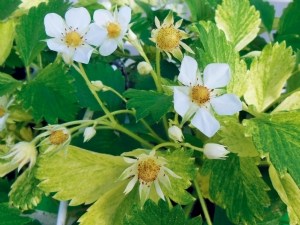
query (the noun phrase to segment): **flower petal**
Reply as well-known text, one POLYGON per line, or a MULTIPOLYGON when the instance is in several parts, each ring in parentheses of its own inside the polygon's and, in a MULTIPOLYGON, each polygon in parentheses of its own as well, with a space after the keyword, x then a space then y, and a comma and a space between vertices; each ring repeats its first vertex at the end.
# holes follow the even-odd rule
POLYGON ((102 28, 107 26, 106 25, 110 22, 115 20, 114 19, 112 13, 110 11, 102 9, 99 9, 95 11, 93 17, 94 20, 97 25, 102 28))
POLYGON ((64 52, 62 52, 62 56, 65 63, 70 64, 72 63, 75 49, 73 48, 65 48, 64 52))
POLYGON ((204 149, 203 153, 205 154, 208 159, 224 159, 226 158, 228 153, 230 153, 229 151, 225 149, 225 146, 218 144, 212 143, 208 143, 204 145, 204 149))
POLYGON ((46 15, 44 19, 45 30, 47 35, 51 37, 57 37, 59 38, 63 36, 62 33, 64 34, 65 32, 66 25, 62 17, 55 13, 50 13, 46 15))
POLYGON ((118 44, 115 40, 111 39, 106 39, 101 46, 99 51, 102 56, 107 56, 113 53, 117 48, 118 44))
POLYGON ((75 53, 73 59, 74 61, 83 63, 88 64, 91 56, 94 49, 90 45, 86 44, 81 46, 77 48, 76 47, 75 53))
POLYGON ((85 36, 86 42, 89 44, 96 46, 100 46, 107 35, 107 32, 103 29, 102 29, 94 23, 93 23, 89 26, 89 30, 85 36))
POLYGON ((183 84, 187 86, 191 86, 195 84, 197 80, 197 73, 198 65, 196 61, 196 60, 189 56, 184 56, 180 69, 180 73, 178 77, 178 80, 183 84))
POLYGON ((220 126, 219 122, 205 109, 200 107, 191 121, 192 125, 193 125, 198 129, 204 134, 208 137, 211 137, 219 130, 220 126))
POLYGON ((184 116, 188 111, 191 106, 191 102, 192 103, 189 95, 190 89, 189 87, 174 87, 174 108, 177 113, 181 116, 184 117, 184 116))
POLYGON ((149 187, 146 185, 144 185, 140 183, 139 189, 139 193, 141 201, 142 206, 143 205, 147 199, 148 199, 151 187, 151 184, 149 187))
POLYGON ((236 95, 232 94, 225 94, 223 95, 218 97, 212 98, 210 102, 215 112, 220 115, 232 115, 242 110, 242 103, 238 97, 236 95))
POLYGON ((82 34, 82 35, 86 32, 91 21, 91 18, 89 13, 86 8, 81 7, 79 8, 72 8, 66 12, 65 16, 66 22, 66 24, 74 29, 78 28, 78 32, 82 34))
POLYGON ((204 70, 204 76, 203 74, 204 84, 205 86, 211 89, 217 88, 224 87, 229 83, 230 79, 230 68, 228 64, 222 63, 211 63, 206 66, 204 70))
POLYGON ((64 42, 63 43, 60 39, 54 38, 50 39, 48 39, 47 42, 48 48, 53 51, 59 52, 63 52, 66 51, 66 47, 67 48, 64 42))
POLYGON ((120 8, 118 14, 117 19, 119 24, 120 24, 123 29, 127 29, 129 22, 130 24, 131 16, 131 8, 127 6, 124 6, 120 8))
POLYGON ((161 199, 165 200, 165 198, 160 186, 158 180, 155 180, 154 182, 155 188, 157 193, 161 199))
POLYGON ((125 189, 123 193, 126 195, 127 194, 133 189, 138 179, 138 176, 134 176, 128 184, 125 189))

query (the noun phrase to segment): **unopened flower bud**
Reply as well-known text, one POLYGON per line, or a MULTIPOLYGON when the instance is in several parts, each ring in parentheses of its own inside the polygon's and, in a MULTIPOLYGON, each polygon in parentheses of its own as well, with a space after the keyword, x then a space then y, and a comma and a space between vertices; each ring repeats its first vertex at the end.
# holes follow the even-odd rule
POLYGON ((130 29, 128 31, 128 40, 131 42, 135 42, 137 39, 137 37, 135 33, 130 29))
POLYGON ((143 75, 147 75, 148 74, 153 70, 150 64, 144 61, 140 62, 137 66, 137 69, 139 73, 139 74, 143 75))
POLYGON ((86 128, 85 128, 83 136, 84 136, 84 142, 87 142, 88 141, 95 136, 96 132, 95 128, 93 127, 88 127, 86 128))
POLYGON ((178 127, 174 125, 170 127, 169 126, 168 133, 169 138, 170 138, 175 141, 182 142, 184 137, 183 136, 182 130, 178 127))
POLYGON ((104 87, 103 83, 101 82, 103 81, 97 80, 95 81, 91 81, 91 83, 93 86, 95 90, 95 91, 99 91, 103 89, 104 87))
POLYGON ((218 144, 212 143, 208 143, 204 145, 204 152, 203 152, 208 159, 224 159, 226 158, 228 153, 230 153, 229 151, 225 149, 225 146, 218 144))

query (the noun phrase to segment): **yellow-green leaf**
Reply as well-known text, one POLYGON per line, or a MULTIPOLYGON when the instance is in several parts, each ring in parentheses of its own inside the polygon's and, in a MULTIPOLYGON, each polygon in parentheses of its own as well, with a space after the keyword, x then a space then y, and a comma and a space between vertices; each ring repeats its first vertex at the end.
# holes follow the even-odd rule
POLYGON ((289 96, 276 107, 274 111, 273 109, 273 113, 276 112, 283 111, 296 110, 300 109, 300 91, 296 91, 298 92, 295 92, 289 96))
POLYGON ((263 50, 260 56, 254 59, 251 65, 247 90, 244 96, 246 101, 250 105, 254 105, 259 112, 263 111, 271 105, 280 95, 285 84, 287 80, 292 74, 295 62, 295 58, 291 48, 286 48, 286 44, 284 42, 280 44, 276 43, 274 45, 268 44, 263 50))
POLYGON ((259 31, 259 26, 261 22, 260 16, 259 12, 255 8, 255 7, 250 5, 249 0, 223 0, 222 4, 217 7, 215 19, 218 27, 223 30, 225 34, 227 39, 234 44, 236 51, 239 51, 249 44, 257 35, 259 31))
POLYGON ((9 55, 11 51, 13 44, 15 33, 15 23, 13 19, 11 19, 4 22, 0 22, 0 64, 1 65, 3 64, 9 55))
POLYGON ((285 175, 280 175, 272 165, 271 165, 269 169, 269 173, 273 186, 279 195, 281 199, 287 206, 290 222, 291 225, 294 225, 299 224, 300 220, 300 190, 299 188, 289 173, 283 174, 285 175))

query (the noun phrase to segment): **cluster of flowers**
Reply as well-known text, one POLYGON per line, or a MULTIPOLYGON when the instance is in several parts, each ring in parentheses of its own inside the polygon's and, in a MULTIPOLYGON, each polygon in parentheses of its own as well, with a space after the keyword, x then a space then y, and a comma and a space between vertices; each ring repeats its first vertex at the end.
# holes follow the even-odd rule
MULTIPOLYGON (((156 17, 155 22, 157 29, 153 29, 151 39, 160 51, 165 52, 169 58, 173 56, 182 61, 178 78, 179 82, 184 85, 172 87, 174 94, 174 109, 182 118, 181 127, 175 126, 169 126, 169 138, 182 143, 184 139, 181 128, 184 123, 190 120, 192 125, 208 137, 212 137, 220 128, 220 124, 214 116, 214 112, 220 115, 232 115, 242 110, 242 104, 239 98, 233 94, 226 93, 226 86, 230 80, 230 69, 228 64, 220 63, 213 63, 208 65, 201 74, 196 60, 189 56, 182 56, 181 46, 189 53, 193 53, 192 49, 181 41, 188 38, 188 34, 179 29, 182 19, 174 24, 173 16, 170 12, 161 25, 156 17)), ((106 56, 110 55, 119 47, 123 49, 123 40, 129 29, 131 17, 131 8, 124 6, 112 13, 108 10, 100 9, 95 11, 93 17, 94 23, 91 23, 90 13, 84 8, 72 8, 65 13, 65 20, 57 14, 51 13, 45 16, 44 22, 47 35, 53 38, 47 40, 48 47, 62 55, 65 62, 70 65, 73 61, 84 63, 89 63, 92 54, 98 48, 101 55, 106 56)), ((160 198, 165 199, 159 183, 170 189, 170 181, 168 175, 181 179, 175 173, 166 167, 167 161, 162 157, 155 156, 155 151, 151 151, 149 155, 143 154, 135 158, 123 157, 126 162, 132 164, 120 177, 121 181, 131 178, 124 192, 126 194, 130 192, 138 180, 140 184, 139 191, 142 201, 148 198, 151 187, 155 186, 156 191, 160 198)), ((19 142, 2 158, 11 159, 19 170, 28 162, 30 168, 35 164, 37 155, 37 147, 47 146, 43 153, 54 152, 64 149, 70 144, 71 134, 67 128, 59 125, 50 125, 44 128, 46 131, 38 136, 31 142, 19 142), (39 145, 35 144, 40 138, 44 138, 39 145)), ((209 143, 204 146, 203 151, 207 158, 214 159, 224 159, 229 152, 223 145, 209 143)), ((88 141, 95 135, 96 131, 94 127, 86 127, 84 134, 84 141, 88 141)), ((4 112, 9 107, 7 103, 1 112, 0 108, 0 128, 6 122, 1 122, 8 117, 4 112)), ((96 87, 104 86, 101 81, 92 81, 92 85, 96 87)), ((129 30, 132 42, 136 41, 136 36, 129 30)), ((149 64, 145 63, 147 67, 146 72, 153 70, 149 64)))

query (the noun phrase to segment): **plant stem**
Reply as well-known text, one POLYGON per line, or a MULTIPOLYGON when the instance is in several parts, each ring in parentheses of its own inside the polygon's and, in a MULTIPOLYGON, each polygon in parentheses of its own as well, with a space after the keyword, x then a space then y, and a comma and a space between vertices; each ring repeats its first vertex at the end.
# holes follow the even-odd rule
POLYGON ((160 65, 160 50, 158 49, 156 49, 156 73, 159 87, 158 91, 161 92, 162 92, 161 76, 160 65))
POLYGON ((25 67, 26 71, 26 74, 27 80, 31 81, 29 80, 31 80, 31 76, 30 67, 28 66, 25 67))
POLYGON ((112 122, 116 122, 116 121, 104 104, 100 98, 99 97, 97 93, 93 88, 89 79, 81 63, 79 63, 79 69, 74 63, 73 66, 77 72, 79 72, 85 81, 89 89, 93 95, 104 112, 109 118, 111 121, 112 122))
POLYGON ((146 129, 148 129, 148 130, 153 138, 157 139, 159 142, 165 142, 165 140, 164 140, 157 135, 156 133, 149 125, 144 119, 141 119, 141 123, 143 124, 146 129))
POLYGON ((111 87, 105 86, 105 90, 106 89, 105 91, 111 91, 112 92, 116 95, 123 101, 126 103, 127 103, 127 100, 117 91, 113 88, 111 87))
POLYGON ((210 217, 205 201, 200 190, 200 188, 197 181, 195 180, 194 179, 193 183, 196 190, 197 194, 199 198, 199 201, 201 205, 206 221, 208 225, 213 225, 211 220, 210 217))
POLYGON ((159 144, 154 147, 153 146, 153 150, 157 150, 163 147, 171 146, 175 148, 179 148, 180 146, 180 144, 172 142, 165 142, 160 144, 159 144))
POLYGON ((68 201, 60 201, 59 208, 58 212, 57 221, 56 225, 64 225, 66 224, 67 212, 68 205, 68 201))

